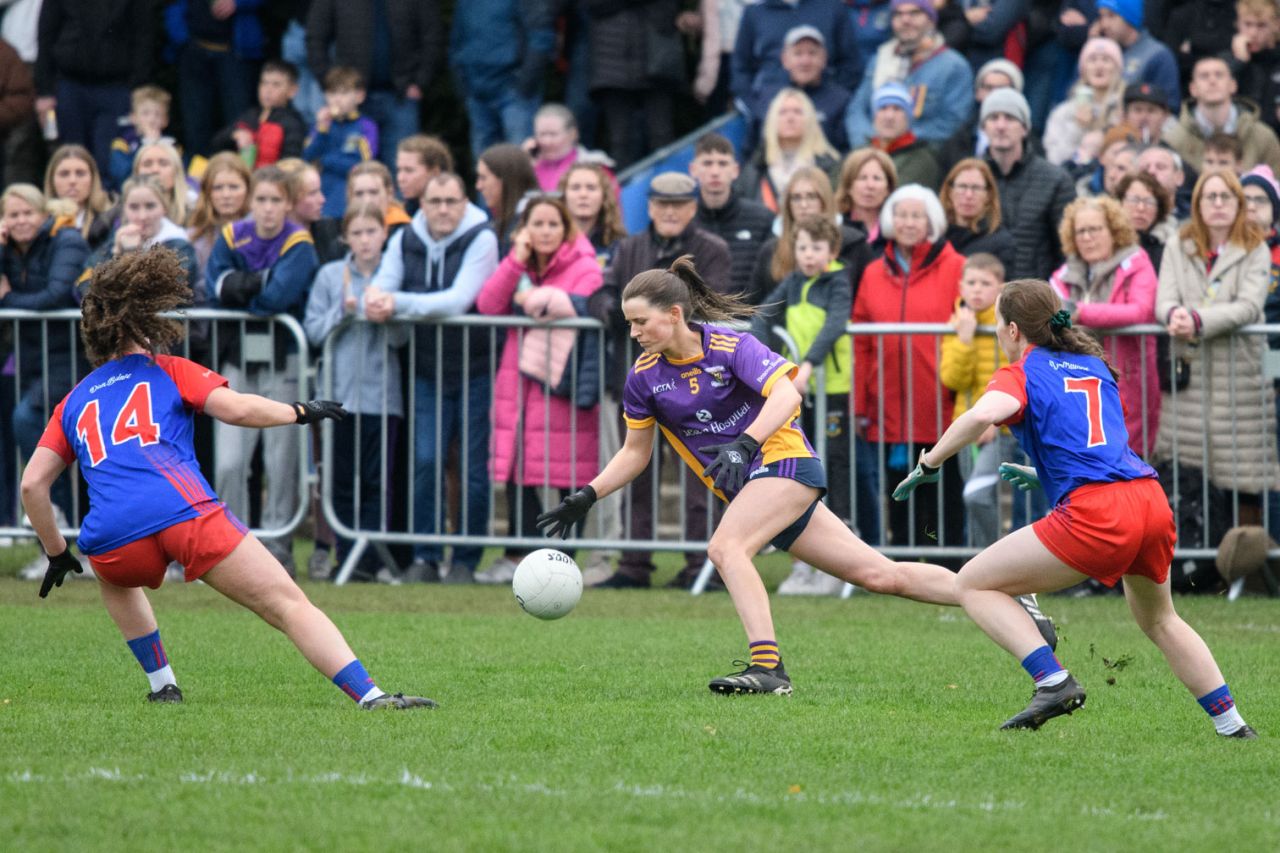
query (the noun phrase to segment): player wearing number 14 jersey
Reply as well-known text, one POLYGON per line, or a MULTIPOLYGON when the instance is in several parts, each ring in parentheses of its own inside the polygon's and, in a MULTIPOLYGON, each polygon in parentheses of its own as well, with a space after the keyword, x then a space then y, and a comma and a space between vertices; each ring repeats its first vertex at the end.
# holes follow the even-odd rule
POLYGON ((193 414, 204 413, 226 423, 251 427, 287 426, 345 417, 342 405, 328 400, 288 404, 230 390, 224 378, 187 360, 160 354, 182 337, 182 327, 158 315, 191 302, 186 273, 176 255, 162 248, 125 254, 96 269, 83 303, 82 338, 95 370, 60 402, 23 475, 21 499, 50 563, 39 593, 42 599, 70 573, 82 571, 55 522, 48 488, 67 466, 76 461, 88 485, 90 505, 78 542, 95 569, 103 602, 150 681, 152 703, 183 701, 143 587, 159 587, 171 560, 183 564, 187 581, 202 579, 212 588, 250 609, 288 636, 307 660, 364 709, 434 707, 432 700, 380 691, 330 619, 310 602, 272 555, 219 501, 198 467, 192 446, 193 414))
POLYGON ((1152 469, 1131 450, 1115 377, 1095 339, 1075 329, 1057 294, 1044 281, 1022 280, 1007 284, 997 301, 997 339, 1012 363, 995 373, 982 399, 952 423, 934 447, 921 453, 918 465, 895 490, 894 499, 905 500, 919 483, 937 479, 938 466, 994 425, 1008 425, 1035 466, 1001 465, 1002 476, 1024 488, 1043 487, 1054 508, 1045 518, 1009 534, 968 562, 956 578, 958 602, 991 638, 1017 658, 1036 684, 1030 705, 1004 723, 1003 728, 1037 728, 1047 720, 1083 707, 1086 693, 1041 639, 1031 619, 1012 596, 1067 588, 1092 577, 1111 587, 1120 580, 1136 621, 1212 719, 1218 734, 1236 738, 1257 737, 1241 716, 1208 646, 1174 611, 1167 578, 1176 536, 1171 510, 1152 469))

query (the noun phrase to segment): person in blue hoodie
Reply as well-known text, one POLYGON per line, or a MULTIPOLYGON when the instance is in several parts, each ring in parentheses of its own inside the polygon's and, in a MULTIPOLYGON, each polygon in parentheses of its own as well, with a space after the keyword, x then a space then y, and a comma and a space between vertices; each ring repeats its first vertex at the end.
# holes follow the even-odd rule
MULTIPOLYGON (((251 180, 249 217, 224 226, 216 239, 206 270, 207 289, 219 307, 241 310, 266 317, 287 312, 301 321, 318 261, 310 231, 288 218, 294 202, 292 182, 281 168, 270 166, 257 169, 251 180)), ((248 471, 259 437, 263 442, 263 462, 267 488, 262 505, 261 526, 268 530, 284 527, 295 512, 299 500, 298 456, 301 436, 296 431, 243 429, 219 422, 215 426, 216 463, 214 488, 238 517, 249 519, 248 471)), ((214 339, 220 372, 236 390, 281 399, 298 399, 298 355, 291 335, 264 322, 223 322, 214 339)), ((263 541, 293 576, 291 537, 263 541)))
MULTIPOLYGON (((406 361, 411 371, 414 406, 410 414, 414 456, 412 532, 422 534, 443 533, 445 510, 440 492, 449 445, 457 438, 463 487, 461 532, 467 535, 486 536, 488 522, 491 379, 497 356, 488 329, 423 324, 416 325, 411 352, 406 361)), ((483 211, 467 200, 465 183, 456 173, 442 172, 429 179, 417 214, 389 240, 378 270, 364 296, 365 317, 379 323, 394 317, 441 318, 471 313, 482 286, 498 266, 498 240, 483 211)), ((443 550, 439 545, 417 545, 405 579, 414 582, 440 581, 443 550)), ((481 546, 455 547, 445 582, 471 583, 483 551, 481 546)))
POLYGON ((532 135, 533 116, 540 104, 546 67, 555 49, 554 21, 550 3, 545 0, 478 0, 458 4, 455 10, 448 53, 455 81, 464 97, 470 124, 470 138, 473 155, 477 156, 491 145, 503 142, 519 144, 532 135))

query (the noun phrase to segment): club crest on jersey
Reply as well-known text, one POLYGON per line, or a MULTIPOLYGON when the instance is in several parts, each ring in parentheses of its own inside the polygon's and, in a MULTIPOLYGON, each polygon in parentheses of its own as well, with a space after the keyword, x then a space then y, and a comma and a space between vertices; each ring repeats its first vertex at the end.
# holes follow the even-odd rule
POLYGON ((705 368, 705 372, 711 376, 711 383, 712 387, 724 387, 728 384, 724 378, 725 367, 721 366, 709 366, 705 368))

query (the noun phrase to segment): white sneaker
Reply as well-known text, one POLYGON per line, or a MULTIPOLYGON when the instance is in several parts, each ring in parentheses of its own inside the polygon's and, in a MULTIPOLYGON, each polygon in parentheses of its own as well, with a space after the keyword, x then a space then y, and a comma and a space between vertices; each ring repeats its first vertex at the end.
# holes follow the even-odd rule
POLYGON ((809 594, 820 596, 839 596, 846 582, 839 578, 818 570, 814 570, 810 588, 812 590, 809 594))
POLYGON ((516 561, 505 556, 497 560, 487 569, 474 575, 477 583, 494 585, 510 583, 514 576, 517 565, 516 561))
POLYGON ((811 595, 816 594, 810 591, 816 570, 807 563, 798 560, 793 562, 792 571, 788 578, 781 583, 776 591, 778 595, 811 595))
POLYGON ((38 580, 42 580, 48 568, 48 560, 44 554, 40 553, 31 561, 20 569, 18 576, 20 579, 29 581, 38 580))

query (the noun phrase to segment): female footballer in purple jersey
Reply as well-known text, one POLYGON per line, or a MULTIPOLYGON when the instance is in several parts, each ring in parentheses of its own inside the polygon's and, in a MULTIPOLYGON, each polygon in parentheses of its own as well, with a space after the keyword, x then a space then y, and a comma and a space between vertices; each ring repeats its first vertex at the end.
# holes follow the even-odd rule
POLYGON ((953 422, 934 447, 922 452, 917 466, 894 491, 895 500, 905 500, 919 483, 937 480, 940 465, 993 425, 1008 425, 1035 466, 1001 465, 1002 476, 1025 489, 1042 486, 1055 508, 1043 519, 1011 533, 970 560, 957 576, 957 595, 966 612, 996 643, 1018 658, 1037 686, 1030 704, 1001 727, 1036 729, 1047 720, 1082 707, 1086 693, 1058 661, 1014 596, 1065 589, 1092 577, 1111 587, 1121 579, 1133 618, 1164 655, 1173 671, 1211 716, 1218 734, 1236 738, 1257 737, 1240 715, 1213 656, 1203 639, 1174 611, 1167 578, 1176 535, 1171 509, 1153 470, 1131 449, 1115 374, 1105 360, 1100 343, 1075 329, 1056 292, 1043 280, 1021 280, 1006 284, 997 302, 997 338, 1011 363, 996 372, 979 402, 953 422))
POLYGON ((150 680, 149 702, 181 702, 183 698, 161 642, 155 617, 141 586, 160 587, 170 560, 183 563, 187 582, 200 578, 220 593, 250 609, 287 636, 310 663, 365 709, 435 707, 431 699, 383 693, 373 682, 332 621, 310 602, 266 548, 218 500, 196 464, 192 441, 192 412, 202 411, 226 423, 252 427, 280 426, 343 418, 346 410, 332 400, 288 404, 230 390, 225 379, 187 360, 158 353, 181 340, 183 327, 158 315, 190 303, 191 293, 179 256, 165 248, 125 254, 97 268, 83 302, 82 339, 95 369, 59 404, 23 475, 22 502, 50 563, 39 593, 42 599, 70 573, 83 571, 55 523, 49 492, 52 482, 75 460, 89 488, 90 506, 78 542, 98 577, 102 601, 150 680))
POLYGON ((874 591, 937 604, 955 605, 954 574, 937 565, 892 562, 862 541, 821 502, 826 482, 823 468, 798 423, 802 398, 792 381, 799 368, 747 334, 711 324, 750 316, 754 309, 735 298, 715 293, 704 283, 687 255, 669 269, 644 272, 630 281, 622 293, 622 308, 632 336, 644 351, 628 374, 623 403, 628 430, 624 445, 593 481, 538 518, 538 526, 551 536, 564 535, 584 517, 596 500, 631 482, 650 462, 656 426, 716 495, 729 503, 707 549, 738 610, 750 644, 751 661, 742 672, 711 680, 710 690, 720 693, 792 693, 776 642, 767 593, 751 558, 769 543, 830 574, 874 591), (689 322, 695 316, 709 323, 689 322))

